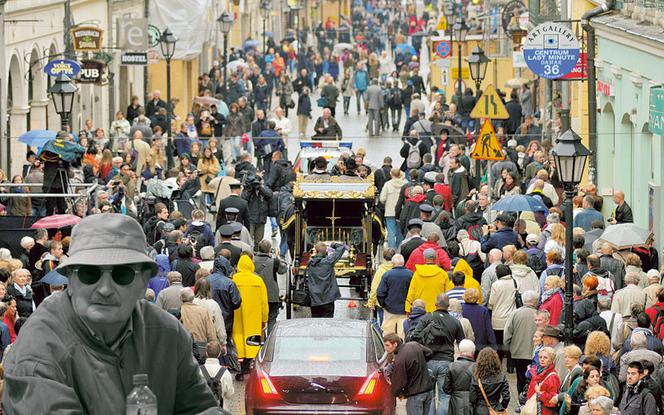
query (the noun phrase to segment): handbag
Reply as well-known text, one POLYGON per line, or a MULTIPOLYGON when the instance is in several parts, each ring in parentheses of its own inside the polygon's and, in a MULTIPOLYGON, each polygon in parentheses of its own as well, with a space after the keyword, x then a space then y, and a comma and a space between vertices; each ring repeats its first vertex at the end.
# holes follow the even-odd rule
POLYGON ((482 384, 481 380, 478 376, 477 378, 478 384, 488 409, 490 415, 508 415, 508 414, 507 410, 501 410, 499 411, 494 409, 491 405, 486 394, 482 384))
POLYGON ((311 298, 310 294, 307 280, 309 267, 306 267, 305 273, 302 277, 298 276, 296 278, 291 297, 291 303, 301 306, 307 307, 311 307, 311 298))
POLYGON ((317 105, 322 108, 327 107, 329 103, 327 97, 322 96, 324 97, 319 97, 317 100, 317 105))
MULTIPOLYGON (((541 404, 538 398, 537 393, 534 393, 526 402, 522 408, 520 414, 523 415, 536 415, 540 412, 538 406, 541 404)), ((538 384, 541 385, 545 380, 554 373, 550 373, 538 384)))
POLYGON ((518 289, 518 287, 514 278, 512 278, 515 290, 515 305, 517 309, 523 307, 523 302, 521 294, 518 289))

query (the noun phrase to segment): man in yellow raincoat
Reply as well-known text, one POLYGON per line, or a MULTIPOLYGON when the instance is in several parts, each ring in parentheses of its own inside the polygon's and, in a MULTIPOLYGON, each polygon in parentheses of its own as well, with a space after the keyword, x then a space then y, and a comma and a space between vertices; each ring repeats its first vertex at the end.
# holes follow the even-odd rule
POLYGON ((449 282, 448 274, 436 264, 437 260, 437 255, 434 249, 426 249, 423 254, 426 263, 416 265, 416 270, 412 277, 407 295, 405 306, 406 313, 410 313, 412 303, 417 299, 425 300, 426 310, 429 313, 437 309, 435 301, 438 294, 444 293, 449 282))
POLYGON ((239 291, 242 301, 241 307, 234 312, 233 339, 238 351, 238 357, 241 361, 242 372, 236 376, 236 380, 242 380, 244 374, 248 374, 251 360, 257 355, 259 346, 247 346, 246 341, 247 337, 254 335, 261 335, 267 323, 269 310, 268 303, 267 289, 261 277, 254 273, 254 263, 249 255, 243 254, 238 261, 237 272, 232 278, 239 291))
MULTIPOLYGON (((452 272, 453 273, 458 271, 463 272, 465 276, 464 287, 465 289, 474 288, 479 291, 479 296, 478 303, 482 303, 482 297, 480 283, 474 279, 473 275, 473 271, 469 264, 463 259, 459 259, 456 264, 452 272)), ((454 284, 449 279, 445 290, 448 291, 454 288, 454 284)))

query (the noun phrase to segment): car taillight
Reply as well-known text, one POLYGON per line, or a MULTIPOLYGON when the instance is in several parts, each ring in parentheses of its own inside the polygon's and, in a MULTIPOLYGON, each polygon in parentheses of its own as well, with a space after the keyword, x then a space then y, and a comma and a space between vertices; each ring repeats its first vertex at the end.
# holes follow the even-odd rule
POLYGON ((365 381, 357 394, 356 398, 365 398, 372 397, 378 394, 379 390, 378 386, 380 379, 380 375, 378 371, 374 371, 365 381))
POLYGON ((272 382, 268 375, 262 370, 258 370, 258 374, 259 388, 263 395, 267 397, 280 397, 279 393, 272 382))

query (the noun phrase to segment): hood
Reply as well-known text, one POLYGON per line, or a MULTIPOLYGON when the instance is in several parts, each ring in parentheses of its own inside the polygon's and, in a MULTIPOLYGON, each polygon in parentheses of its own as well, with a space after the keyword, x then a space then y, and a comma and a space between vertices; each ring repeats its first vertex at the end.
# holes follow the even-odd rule
POLYGON ((453 272, 455 272, 459 271, 464 273, 466 279, 474 277, 473 276, 473 271, 472 269, 467 262, 463 259, 459 259, 456 264, 456 265, 453 270, 453 272))
POLYGON ((254 273, 255 267, 253 262, 249 256, 247 255, 242 255, 239 260, 237 268, 238 272, 253 273, 254 273))
POLYGON ((459 218, 459 220, 468 225, 468 227, 474 225, 480 225, 483 220, 483 216, 481 212, 477 211, 478 212, 473 212, 469 214, 464 215, 459 218))
POLYGON ((217 273, 222 274, 226 276, 230 275, 232 271, 232 267, 229 261, 224 256, 219 256, 214 260, 213 265, 213 273, 217 273))
POLYGON ((385 262, 381 264, 380 264, 378 268, 378 270, 383 270, 381 271, 386 272, 392 269, 393 268, 393 264, 390 262, 385 262))
POLYGON ((400 191, 400 189, 408 182, 403 178, 394 178, 385 183, 385 186, 389 186, 391 189, 395 189, 396 191, 400 191))
POLYGON ((417 264, 416 267, 416 274, 424 278, 429 278, 433 277, 442 276, 444 271, 440 267, 436 265, 430 264, 417 264))
POLYGON ((582 300, 574 303, 574 320, 578 322, 583 321, 597 314, 596 307, 592 301, 588 299, 582 300))
POLYGON ((160 276, 164 276, 169 272, 171 271, 169 256, 164 254, 160 254, 155 257, 155 260, 158 266, 158 273, 160 276))
POLYGON ((275 164, 276 164, 286 168, 290 168, 290 163, 288 160, 282 159, 280 159, 275 162, 275 164))
POLYGON ((417 307, 413 307, 411 310, 410 314, 409 319, 412 320, 416 319, 426 314, 426 310, 425 308, 417 307))
POLYGON ((426 200, 426 196, 423 194, 418 194, 409 198, 406 202, 411 201, 418 204, 423 202, 426 200))
POLYGON ((510 268, 513 276, 518 278, 522 278, 526 277, 529 273, 533 272, 531 268, 526 265, 518 264, 512 264, 514 265, 510 265, 510 268))

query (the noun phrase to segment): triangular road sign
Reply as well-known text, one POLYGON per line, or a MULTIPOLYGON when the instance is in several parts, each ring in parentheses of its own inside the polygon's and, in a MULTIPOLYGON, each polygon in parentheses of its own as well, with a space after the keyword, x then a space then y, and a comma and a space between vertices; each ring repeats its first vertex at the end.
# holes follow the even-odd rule
POLYGON ((447 22, 446 18, 444 14, 442 14, 440 18, 436 27, 436 30, 439 31, 445 31, 447 27, 447 22))
POLYGON ((509 115, 507 110, 496 90, 494 86, 490 84, 484 90, 470 114, 470 118, 480 119, 478 118, 499 119, 508 119, 509 115))
POLYGON ((492 160, 494 161, 503 160, 505 157, 500 144, 498 140, 494 129, 490 121, 487 118, 482 126, 476 142, 474 150, 471 155, 471 158, 478 160, 492 160))

